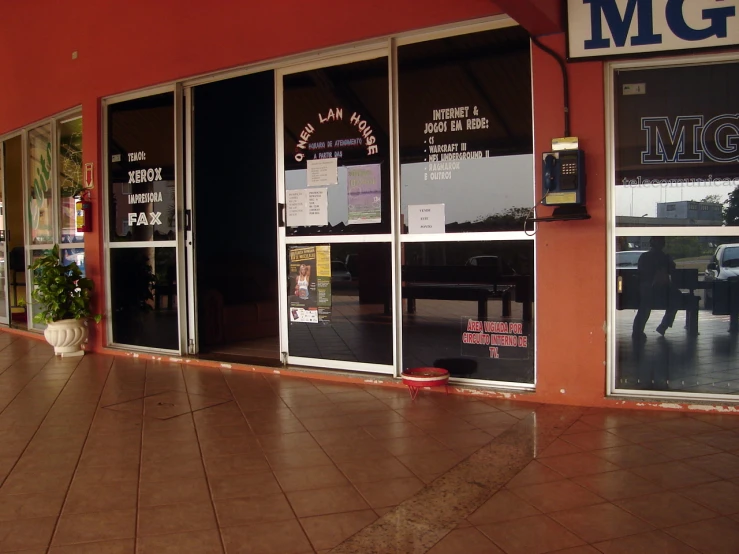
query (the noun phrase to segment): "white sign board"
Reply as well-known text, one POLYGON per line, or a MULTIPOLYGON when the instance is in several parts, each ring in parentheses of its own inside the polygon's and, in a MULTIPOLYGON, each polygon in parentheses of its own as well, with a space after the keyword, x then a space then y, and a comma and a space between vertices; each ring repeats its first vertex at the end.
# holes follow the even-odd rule
POLYGON ((338 169, 337 158, 322 158, 324 159, 307 160, 307 183, 309 187, 314 186, 325 186, 338 184, 338 169))
POLYGON ((304 188, 299 190, 290 190, 286 191, 286 223, 288 227, 305 226, 307 205, 307 192, 304 188))
POLYGON ((307 190, 307 203, 306 226, 324 226, 328 225, 328 197, 326 188, 319 188, 321 189, 307 190))
POLYGON ((568 54, 569 59, 617 56, 713 47, 725 47, 739 44, 739 0, 567 0, 568 54))
POLYGON ((413 234, 426 233, 445 233, 445 204, 428 204, 424 205, 408 205, 408 217, 409 233, 413 234))
POLYGON ((286 210, 287 214, 286 223, 288 227, 311 226, 324 226, 328 224, 328 197, 326 188, 310 190, 306 189, 286 190, 286 197, 287 203, 286 210))

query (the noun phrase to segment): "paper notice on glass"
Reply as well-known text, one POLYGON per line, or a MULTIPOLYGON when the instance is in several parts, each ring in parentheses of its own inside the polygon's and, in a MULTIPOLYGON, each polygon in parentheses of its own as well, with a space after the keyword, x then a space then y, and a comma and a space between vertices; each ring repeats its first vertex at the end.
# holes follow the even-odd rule
POLYGON ((432 204, 428 205, 408 205, 408 217, 409 233, 415 234, 426 233, 445 233, 445 204, 432 204))
POLYGON ((306 221, 307 215, 308 191, 304 189, 299 189, 297 190, 286 190, 286 196, 287 203, 286 210, 286 223, 288 227, 295 227, 307 225, 306 221))
POLYGON ((348 224, 369 224, 381 222, 381 181, 380 164, 373 164, 347 167, 347 182, 348 224))
POLYGON ((307 183, 308 187, 334 185, 338 184, 338 171, 337 158, 322 158, 324 159, 307 160, 307 183))
POLYGON ((305 218, 305 226, 324 226, 328 225, 328 197, 326 188, 306 190, 307 196, 307 210, 305 218))

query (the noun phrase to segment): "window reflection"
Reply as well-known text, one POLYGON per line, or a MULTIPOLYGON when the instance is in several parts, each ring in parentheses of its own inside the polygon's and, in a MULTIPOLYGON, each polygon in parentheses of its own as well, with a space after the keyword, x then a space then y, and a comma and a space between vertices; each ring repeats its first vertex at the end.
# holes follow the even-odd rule
POLYGON ((636 236, 618 238, 616 246, 616 325, 617 387, 625 389, 730 394, 739 394, 739 369, 736 364, 737 344, 739 332, 739 237, 636 236))
POLYGON ((403 367, 444 366, 453 377, 526 383, 534 383, 533 241, 482 242, 407 243, 403 245, 402 279, 403 283, 403 367))
POLYGON ((718 226, 738 224, 739 179, 735 91, 739 83, 739 62, 687 66, 621 70, 614 74, 616 161, 615 185, 616 226, 621 227, 650 226, 718 226))
POLYGON ((393 363, 392 352, 391 274, 391 245, 384 243, 351 243, 324 245, 288 245, 287 257, 289 272, 287 283, 288 292, 289 352, 291 356, 351 361, 389 365, 393 363))
POLYGON ((416 211, 430 205, 443 212, 443 219, 432 232, 453 232, 521 230, 534 202, 529 36, 520 27, 512 27, 402 46, 398 48, 401 185, 401 206, 404 233, 426 232, 413 226, 416 211))

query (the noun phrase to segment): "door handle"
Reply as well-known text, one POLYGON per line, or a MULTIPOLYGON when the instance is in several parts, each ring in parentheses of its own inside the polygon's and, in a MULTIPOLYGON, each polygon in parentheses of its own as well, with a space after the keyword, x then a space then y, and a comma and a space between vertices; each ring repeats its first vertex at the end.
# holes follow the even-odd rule
POLYGON ((278 203, 278 226, 280 227, 284 227, 286 226, 285 219, 285 204, 283 203, 278 203))

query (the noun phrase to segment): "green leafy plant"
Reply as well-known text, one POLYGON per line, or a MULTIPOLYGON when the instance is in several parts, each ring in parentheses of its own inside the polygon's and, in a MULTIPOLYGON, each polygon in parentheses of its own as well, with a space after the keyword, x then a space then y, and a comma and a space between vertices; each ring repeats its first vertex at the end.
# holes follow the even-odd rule
POLYGON ((99 323, 101 315, 92 315, 90 305, 93 282, 83 277, 82 272, 75 261, 67 265, 62 264, 59 255, 59 245, 54 245, 52 249, 46 251, 29 266, 33 273, 32 283, 33 289, 31 294, 36 312, 33 319, 35 323, 45 324, 66 319, 78 319, 91 318, 99 323))

